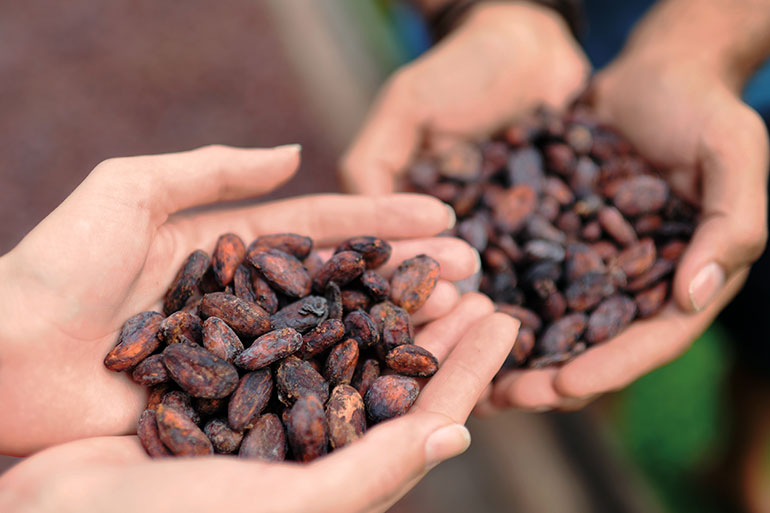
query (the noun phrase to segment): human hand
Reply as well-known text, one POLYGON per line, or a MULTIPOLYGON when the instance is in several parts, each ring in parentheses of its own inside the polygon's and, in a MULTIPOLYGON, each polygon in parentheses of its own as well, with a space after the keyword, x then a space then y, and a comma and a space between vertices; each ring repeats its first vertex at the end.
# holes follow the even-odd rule
POLYGON ((394 242, 393 261, 397 263, 418 253, 427 252, 442 264, 442 278, 429 302, 417 313, 416 322, 429 320, 450 311, 459 298, 454 286, 444 280, 457 280, 475 272, 478 254, 462 242, 447 238, 429 238, 453 223, 453 215, 440 201, 423 196, 404 194, 374 199, 335 195, 310 196, 250 206, 189 209, 203 205, 258 196, 280 185, 294 173, 300 158, 296 145, 271 149, 242 149, 214 146, 183 153, 113 159, 100 164, 76 190, 9 253, 0 259, 0 281, 4 288, 0 301, 4 319, 0 326, 0 395, 4 409, 0 424, 0 454, 26 454, 49 445, 86 437, 135 433, 137 417, 146 405, 146 392, 125 374, 109 372, 103 365, 104 356, 114 346, 119 328, 133 313, 159 308, 162 296, 182 261, 196 248, 211 250, 219 234, 232 231, 248 242, 261 233, 296 232, 312 237, 320 248, 354 235, 370 234, 389 239, 411 239, 394 242))
POLYGON ((593 347, 560 368, 509 372, 497 381, 489 401, 480 406, 480 411, 512 406, 540 409, 581 407, 598 394, 623 388, 641 376, 679 356, 710 324, 741 287, 754 260, 762 253, 767 236, 766 224, 768 157, 768 135, 760 117, 741 101, 735 84, 708 63, 672 54, 672 44, 637 46, 597 76, 594 91, 594 106, 600 119, 616 128, 648 159, 662 171, 674 191, 700 206, 701 216, 696 230, 675 274, 672 292, 674 301, 653 318, 636 322, 611 341, 593 347))
POLYGON ((397 71, 383 88, 363 127, 342 160, 340 174, 345 187, 352 192, 370 194, 392 193, 396 176, 403 172, 421 146, 428 145, 437 152, 456 138, 473 138, 494 132, 540 104, 562 107, 582 89, 590 67, 563 19, 554 10, 524 2, 480 2, 456 30, 423 56, 397 71))
POLYGON ((224 508, 231 512, 276 511, 308 513, 334 511, 342 513, 384 511, 415 484, 433 466, 464 451, 470 442, 467 430, 462 426, 483 388, 496 373, 516 338, 518 322, 507 316, 493 313, 493 304, 480 294, 467 294, 449 315, 426 325, 415 341, 430 350, 442 362, 439 370, 425 385, 414 406, 406 415, 377 425, 356 442, 310 464, 269 463, 218 456, 194 459, 149 460, 135 436, 93 438, 69 443, 46 450, 17 465, 0 479, 0 510, 10 513, 33 511, 37 513, 89 511, 133 512, 145 510, 176 512, 214 511, 224 508))

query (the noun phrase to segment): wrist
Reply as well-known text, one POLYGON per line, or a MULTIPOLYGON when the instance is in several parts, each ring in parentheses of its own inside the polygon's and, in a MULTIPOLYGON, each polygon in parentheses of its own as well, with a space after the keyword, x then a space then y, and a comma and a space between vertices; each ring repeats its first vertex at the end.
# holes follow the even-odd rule
POLYGON ((479 12, 493 13, 492 18, 499 16, 516 18, 520 16, 526 16, 532 11, 546 15, 552 19, 557 19, 561 25, 575 37, 582 24, 582 19, 579 0, 523 0, 519 1, 457 0, 449 0, 430 3, 432 7, 423 9, 435 42, 440 40, 479 12))
POLYGON ((620 61, 637 61, 647 68, 665 70, 669 67, 684 67, 694 72, 716 78, 737 94, 759 65, 770 50, 770 0, 670 0, 657 4, 634 31, 621 56, 620 61))

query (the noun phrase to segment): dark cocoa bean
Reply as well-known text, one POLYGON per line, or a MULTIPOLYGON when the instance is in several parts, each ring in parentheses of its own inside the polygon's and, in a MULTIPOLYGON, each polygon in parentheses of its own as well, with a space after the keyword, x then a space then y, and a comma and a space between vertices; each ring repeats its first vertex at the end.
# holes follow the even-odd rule
POLYGON ((105 357, 104 363, 107 368, 114 371, 121 371, 126 370, 136 365, 156 350, 160 344, 158 336, 163 316, 156 312, 142 312, 132 317, 123 325, 116 345, 105 357))

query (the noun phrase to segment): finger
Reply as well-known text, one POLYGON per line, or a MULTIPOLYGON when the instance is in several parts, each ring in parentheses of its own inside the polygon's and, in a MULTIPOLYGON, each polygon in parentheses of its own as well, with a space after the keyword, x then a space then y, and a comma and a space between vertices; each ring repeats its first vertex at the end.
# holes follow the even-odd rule
POLYGON ((424 387, 415 405, 418 411, 433 411, 449 417, 456 422, 464 423, 484 389, 500 369, 514 342, 518 332, 519 322, 511 317, 504 314, 494 313, 483 318, 466 331, 459 343, 455 346, 438 371, 424 387))
POLYGON ((742 104, 731 108, 729 112, 717 112, 713 123, 709 124, 699 148, 699 160, 702 164, 703 176, 702 218, 679 265, 674 284, 674 297, 684 311, 700 311, 715 298, 726 282, 737 270, 753 262, 763 251, 767 237, 766 214, 766 199, 768 164, 768 152, 767 133, 761 120, 752 110, 742 104))
POLYGON ((339 173, 344 187, 348 192, 376 195, 393 193, 395 177, 408 165, 421 142, 421 109, 412 100, 409 72, 400 71, 391 78, 380 93, 357 136, 341 161, 339 173))
POLYGON ((300 197, 255 206, 176 216, 168 221, 167 226, 191 247, 211 247, 221 233, 230 232, 240 235, 247 243, 262 234, 290 232, 310 236, 317 247, 332 247, 347 238, 360 235, 372 235, 391 240, 431 237, 454 225, 454 213, 446 204, 432 197, 415 194, 395 194, 390 196, 373 198, 331 194, 300 197))
POLYGON ((150 211, 157 224, 162 223, 169 214, 192 207, 218 202, 235 200, 259 196, 279 186, 291 177, 298 167, 301 149, 299 145, 290 145, 267 149, 246 149, 215 145, 180 153, 110 159, 100 164, 86 181, 86 187, 98 187, 106 190, 102 192, 122 204, 130 202, 150 211))
POLYGON ((419 326, 448 315, 460 301, 460 296, 455 286, 450 282, 444 280, 440 280, 424 305, 412 315, 412 321, 415 326, 419 326))
POLYGON ((494 312, 494 305, 486 296, 476 293, 470 293, 463 296, 458 305, 453 309, 451 313, 425 326, 415 338, 415 343, 430 351, 437 358, 440 363, 444 362, 461 337, 474 325, 482 319, 494 312))
POLYGON ((712 304, 700 313, 693 315, 683 313, 674 304, 670 304, 654 317, 634 322, 622 333, 608 342, 591 347, 579 356, 559 369, 553 384, 554 390, 565 397, 582 398, 623 388, 641 376, 680 356, 700 334, 711 324, 718 313, 737 292, 745 280, 748 271, 744 270, 734 276, 712 304))
POLYGON ((554 388, 553 382, 558 370, 554 368, 547 368, 543 369, 523 370, 510 371, 502 374, 494 383, 491 401, 495 407, 503 409, 514 407, 532 411, 547 411, 558 407, 562 399, 560 395, 554 388))

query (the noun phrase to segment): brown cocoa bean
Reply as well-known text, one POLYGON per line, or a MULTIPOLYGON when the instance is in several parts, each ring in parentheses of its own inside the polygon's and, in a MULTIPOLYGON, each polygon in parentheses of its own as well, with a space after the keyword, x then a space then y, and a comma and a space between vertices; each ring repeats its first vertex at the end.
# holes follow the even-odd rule
POLYGON ((436 373, 438 369, 438 362, 434 355, 422 347, 412 344, 404 344, 391 349, 387 354, 385 358, 386 365, 398 373, 406 376, 419 377, 429 377, 436 373))
POLYGON ((169 316, 160 323, 159 332, 159 337, 167 344, 178 343, 185 339, 193 343, 200 344, 202 341, 202 328, 200 320, 198 316, 188 312, 182 311, 177 311, 169 316))
POLYGON ((325 298, 318 296, 308 296, 288 305, 281 309, 270 317, 270 321, 272 324, 272 329, 292 328, 301 333, 306 333, 320 324, 328 315, 328 305, 325 298))
POLYGON ((377 237, 365 236, 361 236, 348 239, 340 244, 334 253, 339 253, 343 251, 354 251, 362 255, 367 269, 375 269, 387 262, 391 255, 392 251, 391 245, 386 241, 377 237))
POLYGON ((390 298, 393 303, 403 308, 408 312, 412 313, 419 309, 425 303, 437 284, 440 273, 440 267, 437 261, 426 255, 422 254, 404 261, 396 269, 391 279, 391 291, 390 298))
POLYGON ((156 350, 160 344, 158 337, 160 325, 163 319, 162 315, 156 312, 142 312, 128 319, 122 328, 116 345, 105 357, 104 363, 107 368, 114 371, 121 371, 126 370, 136 365, 156 350))
POLYGON ((361 310, 357 310, 350 313, 345 317, 344 324, 345 329, 344 334, 347 338, 352 338, 357 341, 361 349, 363 349, 376 346, 380 339, 380 335, 375 323, 368 314, 361 310))
POLYGON ((275 414, 269 413, 261 416, 254 424, 254 427, 245 434, 240 447, 239 456, 243 458, 251 458, 271 462, 280 462, 285 460, 287 449, 287 443, 283 425, 280 419, 275 414))
POLYGON ((132 373, 132 379, 137 383, 144 386, 151 386, 169 381, 169 377, 166 369, 162 362, 162 356, 157 354, 148 357, 138 364, 134 369, 132 373))
POLYGON ((234 431, 240 432, 251 427, 267 405, 271 396, 273 385, 269 369, 264 369, 244 374, 230 399, 228 406, 227 422, 234 431))
POLYGON ((239 354, 234 363, 239 367, 248 370, 253 370, 260 369, 299 351, 303 344, 303 337, 299 332, 292 328, 282 328, 267 333, 256 339, 250 347, 239 354))
POLYGON ((232 430, 224 420, 220 419, 211 419, 204 427, 204 432, 211 442, 215 452, 222 454, 230 454, 236 452, 239 448, 244 435, 240 432, 232 430))
POLYGON ((371 297, 367 294, 361 291, 352 289, 341 290, 341 300, 343 308, 343 313, 348 313, 357 310, 368 310, 369 306, 371 303, 371 297))
POLYGON ((238 383, 238 373, 232 365, 201 347, 185 344, 174 344, 166 347, 162 354, 164 364, 173 380, 184 390, 194 397, 217 398, 226 396, 234 390, 238 383))
POLYGON ((358 361, 359 353, 359 347, 356 339, 347 339, 335 346, 330 352, 325 364, 324 371, 324 376, 331 384, 350 384, 358 361))
POLYGON ((279 304, 278 297, 276 293, 265 280, 261 278, 257 272, 253 272, 251 275, 251 282, 256 304, 266 311, 267 313, 272 315, 277 312, 279 304))
POLYGON ((674 264, 668 260, 658 259, 649 269, 628 283, 626 287, 627 290, 633 292, 637 292, 650 287, 674 270, 674 264))
POLYGON ((329 383, 308 363, 294 356, 290 356, 280 362, 275 373, 276 386, 288 405, 301 398, 313 395, 319 398, 322 403, 325 403, 328 398, 329 392, 329 383))
POLYGON ((598 214, 598 220, 604 230, 614 239, 623 246, 627 246, 637 241, 637 237, 632 226, 625 220, 620 212, 613 207, 603 207, 598 214))
POLYGON ((645 238, 638 242, 629 246, 618 255, 617 261, 617 265, 625 274, 629 278, 634 278, 642 274, 652 267, 656 259, 656 249, 653 240, 649 238, 645 238))
POLYGON ((375 271, 368 270, 363 272, 360 278, 361 284, 374 301, 377 302, 384 300, 389 296, 390 290, 390 286, 389 282, 375 271))
POLYGON ((334 281, 341 287, 345 285, 361 275, 365 269, 365 262, 363 256, 359 253, 355 251, 340 251, 332 256, 324 265, 314 278, 313 283, 316 290, 320 291, 324 291, 329 281, 334 281))
POLYGON ((309 359, 319 354, 334 345, 342 339, 345 333, 345 327, 342 321, 335 319, 328 319, 321 323, 314 329, 302 336, 302 344, 299 356, 304 359, 309 359))
POLYGON ((159 438, 168 449, 177 456, 203 456, 213 454, 213 447, 207 436, 186 416, 175 409, 160 404, 156 411, 156 416, 159 438))
POLYGON ((311 278, 301 261, 289 254, 276 249, 261 251, 249 257, 249 261, 260 273, 263 278, 271 287, 288 296, 298 298, 306 296, 310 293, 312 282, 311 278))
POLYGON ((666 203, 669 195, 669 188, 665 181, 659 178, 647 175, 641 175, 626 179, 618 188, 614 195, 613 200, 615 207, 626 216, 635 216, 654 213, 662 209, 666 203))
POLYGON ((640 318, 647 318, 657 313, 665 304, 667 298, 669 286, 667 282, 661 282, 648 289, 640 292, 634 298, 640 318))
POLYGON ((313 245, 313 241, 308 237, 290 233, 285 233, 281 234, 276 234, 262 235, 250 244, 247 250, 246 258, 250 261, 259 252, 272 249, 276 249, 289 254, 300 260, 304 260, 310 255, 313 245))
POLYGON ((212 255, 211 267, 217 282, 220 286, 224 287, 232 281, 237 268, 244 259, 246 251, 245 244, 239 236, 231 233, 227 233, 219 236, 212 255))
POLYGON ((142 414, 139 419, 137 427, 137 435, 143 447, 149 456, 153 458, 157 458, 171 456, 172 454, 163 444, 160 438, 156 421, 156 416, 155 411, 151 409, 147 409, 142 414))
POLYGON ((326 454, 329 441, 324 409, 322 403, 314 396, 308 396, 298 400, 288 413, 286 421, 286 431, 288 442, 297 461, 308 462, 326 454))
POLYGON ((538 342, 538 350, 541 355, 551 355, 564 353, 570 350, 574 344, 578 341, 586 327, 588 319, 583 313, 573 313, 562 318, 548 327, 538 342))
POLYGON ((499 200, 495 202, 493 209, 493 218, 496 225, 502 230, 511 233, 516 233, 522 228, 530 215, 535 211, 537 204, 537 194, 533 188, 527 185, 518 185, 508 190, 503 192, 499 200))
POLYGON ((513 357, 515 364, 519 366, 523 365, 532 353, 535 343, 535 333, 530 329, 522 327, 520 328, 514 345, 511 352, 511 356, 513 357))
POLYGON ((169 315, 183 308, 188 298, 195 293, 201 280, 206 272, 209 268, 210 258, 206 252, 201 250, 197 250, 190 254, 178 272, 174 280, 165 295, 163 309, 165 314, 169 315))
POLYGON ((329 441, 333 449, 339 449, 359 439, 364 435, 366 428, 366 414, 363 400, 356 389, 346 384, 340 384, 334 388, 327 404, 325 413, 329 436, 329 441))
POLYGON ((633 300, 625 296, 617 295, 604 300, 599 305, 589 317, 585 337, 586 341, 593 344, 605 341, 613 337, 622 331, 635 317, 637 308, 633 300))
POLYGON ((606 297, 615 293, 615 287, 612 280, 607 273, 591 272, 585 274, 570 284, 565 291, 565 298, 570 309, 581 312, 591 309, 606 297))
POLYGON ((160 403, 169 408, 174 408, 192 420, 195 424, 199 424, 201 420, 200 415, 193 406, 190 395, 184 392, 177 390, 171 390, 164 394, 160 403))
POLYGON ((230 363, 233 363, 236 357, 243 351, 244 347, 240 339, 235 333, 223 320, 216 317, 210 317, 203 322, 203 347, 213 354, 230 363))
POLYGON ((419 393, 419 386, 415 378, 397 375, 388 375, 377 378, 369 387, 364 398, 368 417, 375 423, 402 415, 408 411, 416 400, 419 393))
POLYGON ((328 306, 328 317, 331 319, 343 320, 343 313, 342 292, 339 286, 334 282, 329 282, 326 287, 325 296, 328 306))
POLYGON ((271 329, 270 318, 264 310, 233 295, 221 292, 205 294, 199 306, 202 318, 217 317, 223 320, 237 335, 247 338, 258 337, 271 329))
MULTIPOLYGON (((256 294, 253 287, 252 274, 252 266, 245 264, 241 264, 236 269, 232 282, 234 295, 239 298, 249 303, 256 304, 257 300, 256 294)), ((255 272, 254 274, 259 274, 255 272)))
POLYGON ((363 363, 357 370, 352 383, 362 397, 364 397, 370 386, 380 375, 380 365, 378 361, 374 359, 366 359, 363 363))

